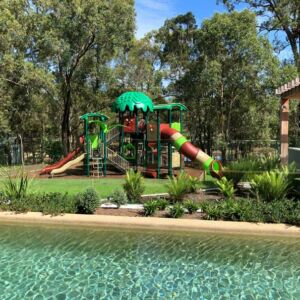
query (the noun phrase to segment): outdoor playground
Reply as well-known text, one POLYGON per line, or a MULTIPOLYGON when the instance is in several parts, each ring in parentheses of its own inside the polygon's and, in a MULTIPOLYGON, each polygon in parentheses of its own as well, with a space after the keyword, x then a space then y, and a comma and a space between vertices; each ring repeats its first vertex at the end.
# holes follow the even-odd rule
MULTIPOLYGON (((132 216, 184 217, 182 218, 275 222, 284 222, 292 224, 299 224, 299 201, 295 201, 299 196, 299 180, 297 160, 287 166, 281 165, 288 161, 284 155, 280 158, 272 153, 255 156, 248 155, 236 161, 226 162, 224 168, 221 162, 208 155, 188 141, 189 133, 184 123, 187 107, 179 103, 153 104, 152 100, 144 93, 132 91, 121 94, 112 104, 112 111, 117 117, 115 123, 109 121, 109 117, 100 112, 89 112, 79 117, 82 122, 82 134, 78 138, 78 146, 61 160, 44 167, 38 173, 34 166, 31 171, 19 173, 11 168, 7 179, 2 178, 0 185, 5 188, 4 197, 11 192, 11 197, 16 197, 17 201, 8 205, 2 205, 2 209, 40 211, 51 214, 71 212, 132 216), (29 180, 33 183, 29 189, 29 180), (29 199, 27 204, 23 199, 29 199), (276 215, 281 210, 280 216, 276 215)), ((287 90, 279 88, 277 92, 282 92, 285 100, 287 90)), ((282 156, 286 146, 283 139, 281 146, 282 156)), ((281 123, 281 129, 284 134, 285 128, 281 123)), ((281 106, 284 111, 286 106, 281 106)))
POLYGON ((220 162, 215 160, 198 148, 192 145, 183 134, 184 130, 184 114, 188 109, 181 103, 170 103, 154 105, 151 99, 146 95, 140 92, 126 92, 118 97, 112 106, 112 111, 118 115, 119 123, 108 125, 108 117, 100 112, 92 112, 84 114, 80 118, 83 123, 83 135, 79 138, 80 146, 61 160, 44 168, 39 175, 49 175, 53 176, 65 173, 72 168, 82 166, 82 174, 95 177, 107 176, 107 170, 112 168, 117 172, 123 174, 131 168, 142 173, 145 177, 158 178, 175 175, 184 169, 185 158, 191 161, 198 161, 202 169, 216 178, 222 178, 222 166, 220 162))

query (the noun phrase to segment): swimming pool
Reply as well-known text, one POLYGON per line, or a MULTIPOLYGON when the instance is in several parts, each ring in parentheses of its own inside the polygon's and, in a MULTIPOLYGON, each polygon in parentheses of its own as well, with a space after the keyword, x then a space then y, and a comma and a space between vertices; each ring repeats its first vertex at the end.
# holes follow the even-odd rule
POLYGON ((226 235, 197 233, 136 231, 99 228, 95 229, 87 228, 53 227, 6 225, 1 224, 0 229, 0 299, 7 299, 300 299, 300 239, 292 238, 258 237, 247 237, 226 235))

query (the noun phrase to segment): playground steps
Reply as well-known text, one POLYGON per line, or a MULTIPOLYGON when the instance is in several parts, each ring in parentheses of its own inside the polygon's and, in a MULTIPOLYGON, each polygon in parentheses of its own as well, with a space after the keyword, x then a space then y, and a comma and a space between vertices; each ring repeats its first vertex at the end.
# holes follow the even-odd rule
POLYGON ((130 167, 130 165, 128 161, 121 156, 119 154, 108 147, 106 147, 107 155, 107 159, 110 163, 121 171, 125 173, 130 167))
POLYGON ((107 145, 108 145, 112 143, 118 139, 120 134, 119 128, 116 127, 112 129, 107 133, 106 140, 107 145))
POLYGON ((103 159, 98 157, 93 157, 92 160, 92 165, 91 163, 92 167, 91 174, 93 177, 98 177, 103 176, 103 159))

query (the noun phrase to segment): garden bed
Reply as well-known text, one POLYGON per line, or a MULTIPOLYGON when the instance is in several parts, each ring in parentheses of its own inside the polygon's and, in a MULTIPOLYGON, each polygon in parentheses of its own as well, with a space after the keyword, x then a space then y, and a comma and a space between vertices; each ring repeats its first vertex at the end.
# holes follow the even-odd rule
MULTIPOLYGON (((99 208, 98 208, 95 213, 97 215, 121 216, 132 217, 144 217, 144 213, 143 210, 131 209, 127 209, 121 208, 117 209, 99 208)), ((185 213, 181 218, 182 219, 199 219, 199 220, 203 219, 203 213, 197 213, 199 212, 192 214, 185 213)), ((161 218, 168 218, 168 212, 166 211, 156 211, 152 217, 161 218)))

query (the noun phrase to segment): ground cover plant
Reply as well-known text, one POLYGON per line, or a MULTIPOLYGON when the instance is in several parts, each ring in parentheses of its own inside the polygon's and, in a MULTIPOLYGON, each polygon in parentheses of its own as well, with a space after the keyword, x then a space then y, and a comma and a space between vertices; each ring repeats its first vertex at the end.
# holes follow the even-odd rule
POLYGON ((284 223, 300 226, 300 200, 285 199, 269 202, 258 201, 254 199, 244 199, 242 198, 237 200, 229 199, 218 201, 207 201, 199 204, 204 214, 204 219, 211 220, 243 221, 252 222, 277 223, 284 223))
POLYGON ((169 217, 174 218, 179 218, 183 216, 184 214, 184 208, 182 204, 180 203, 175 203, 174 205, 169 208, 169 212, 168 213, 169 217))
POLYGON ((183 203, 183 207, 187 210, 189 214, 191 214, 195 213, 198 209, 199 208, 198 204, 191 200, 187 200, 183 203))
POLYGON ((158 204, 156 200, 152 200, 145 202, 143 206, 144 206, 144 215, 147 216, 151 216, 155 214, 155 213, 158 209, 158 204))
POLYGON ((52 192, 48 193, 40 193, 28 194, 22 198, 8 198, 3 194, 1 192, 0 203, 0 209, 5 210, 19 212, 26 212, 30 211, 35 212, 41 212, 44 214, 48 214, 55 215, 67 213, 93 214, 99 206, 99 197, 95 190, 89 188, 82 192, 75 195, 70 195, 67 193, 52 192))

